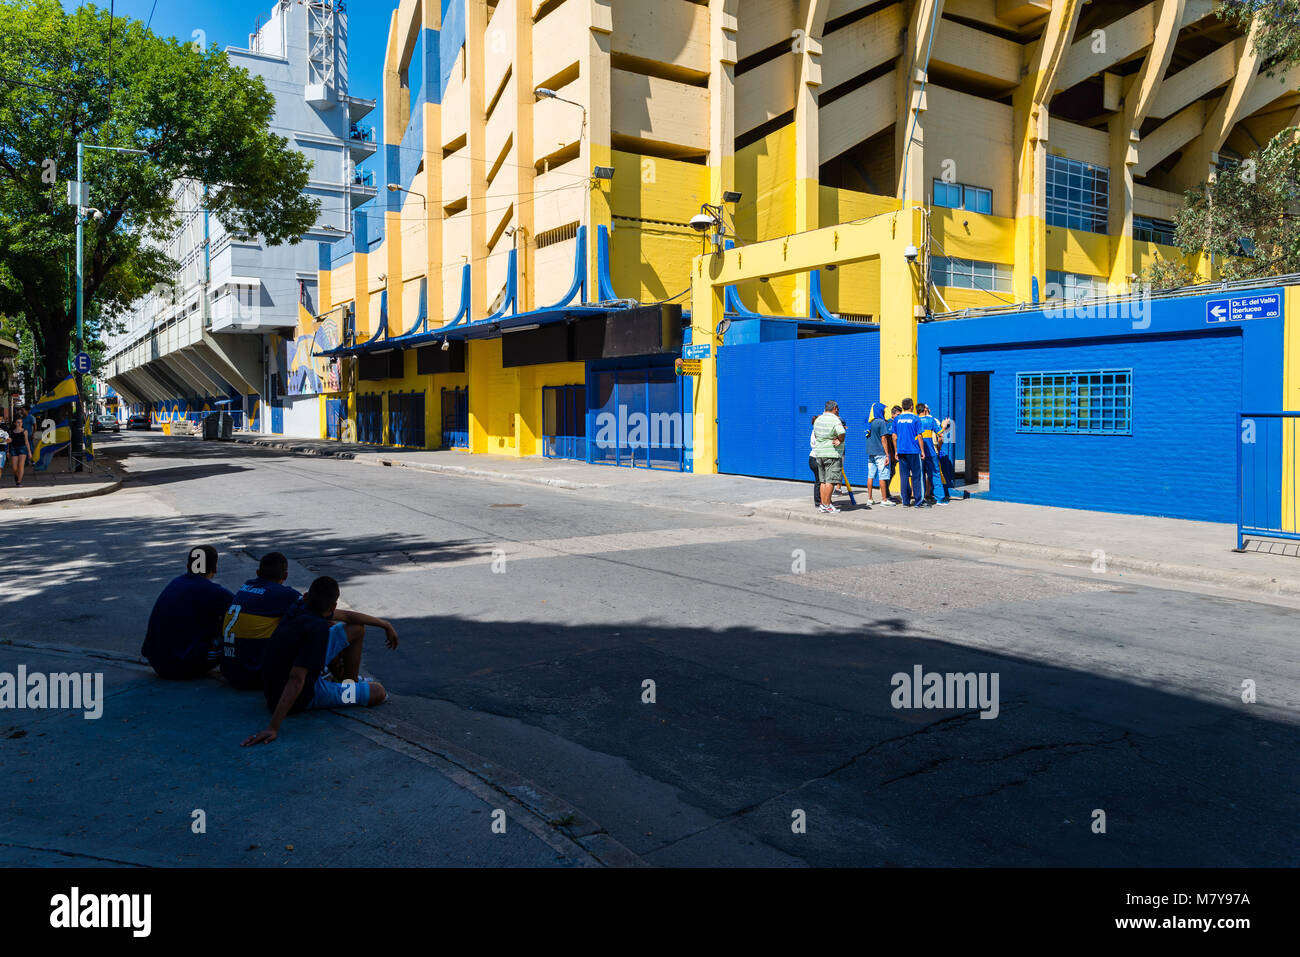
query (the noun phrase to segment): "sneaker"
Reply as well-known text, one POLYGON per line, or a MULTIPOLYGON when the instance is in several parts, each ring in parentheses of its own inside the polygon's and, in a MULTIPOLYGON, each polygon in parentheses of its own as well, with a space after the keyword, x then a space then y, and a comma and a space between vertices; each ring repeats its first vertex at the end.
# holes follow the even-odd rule
POLYGON ((839 508, 833 505, 822 505, 818 508, 824 513, 837 513, 841 510, 839 508))
POLYGON ((896 506, 899 504, 891 499, 884 499, 880 504, 883 506, 896 506))

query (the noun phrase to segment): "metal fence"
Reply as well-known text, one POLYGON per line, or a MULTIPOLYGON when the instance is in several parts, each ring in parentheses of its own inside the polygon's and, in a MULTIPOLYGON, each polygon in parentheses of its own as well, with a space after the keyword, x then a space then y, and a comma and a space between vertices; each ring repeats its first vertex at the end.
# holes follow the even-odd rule
POLYGON ((1258 538, 1300 541, 1300 496, 1298 486, 1300 456, 1298 423, 1300 412, 1279 411, 1275 412, 1242 412, 1238 413, 1237 455, 1238 514, 1237 519, 1237 551, 1244 549, 1247 538, 1258 538))
POLYGON ((587 460, 586 420, 586 388, 582 385, 548 386, 543 388, 543 457, 587 460))
POLYGON ((367 444, 383 444, 383 395, 378 393, 358 395, 356 399, 357 409, 357 442, 367 444))
POLYGON ((451 449, 469 449, 468 418, 468 390, 464 388, 448 389, 444 387, 441 391, 441 427, 443 447, 451 449))
POLYGON ((388 427, 389 441, 392 445, 424 448, 425 443, 425 393, 413 391, 409 393, 391 392, 388 398, 388 427))

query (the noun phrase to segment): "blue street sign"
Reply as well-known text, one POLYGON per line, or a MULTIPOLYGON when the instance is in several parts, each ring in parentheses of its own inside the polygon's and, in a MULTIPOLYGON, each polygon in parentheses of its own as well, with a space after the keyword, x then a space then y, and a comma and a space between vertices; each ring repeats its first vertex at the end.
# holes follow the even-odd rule
POLYGON ((710 358, 711 350, 709 343, 685 345, 683 348, 683 358, 689 360, 698 360, 710 358))
POLYGON ((1235 322, 1258 319, 1271 319, 1280 317, 1282 313, 1281 295, 1277 293, 1251 295, 1220 299, 1214 299, 1206 301, 1206 323, 1235 322))
POLYGON ((88 374, 91 370, 91 359, 89 355, 83 352, 80 352, 75 356, 73 365, 76 372, 82 374, 88 374))

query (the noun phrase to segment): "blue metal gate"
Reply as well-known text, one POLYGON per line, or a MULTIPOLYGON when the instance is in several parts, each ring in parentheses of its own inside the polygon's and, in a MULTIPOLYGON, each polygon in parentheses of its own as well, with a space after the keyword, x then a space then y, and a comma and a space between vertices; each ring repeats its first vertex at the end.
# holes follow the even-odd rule
POLYGON ((844 468, 852 482, 866 482, 867 471, 863 437, 872 404, 879 399, 879 335, 874 330, 826 337, 722 346, 717 352, 718 398, 717 468, 719 472, 795 480, 809 480, 809 439, 812 419, 823 412, 827 400, 837 400, 847 432, 844 468))
POLYGON ((468 390, 464 388, 447 389, 443 388, 441 392, 442 447, 453 449, 469 449, 468 422, 468 390))
POLYGON ((1238 512, 1237 517, 1237 550, 1243 550, 1246 538, 1300 540, 1297 486, 1298 446, 1300 412, 1242 412, 1238 414, 1237 449, 1238 512))
POLYGON ((545 457, 587 460, 586 438, 586 390, 585 385, 543 386, 543 453, 545 457))
POLYGON ((389 392, 388 409, 388 431, 390 444, 399 446, 424 447, 425 443, 424 417, 425 401, 425 393, 413 391, 409 393, 389 392))
POLYGON ((383 444, 383 398, 382 394, 375 394, 357 395, 357 442, 371 444, 383 444))
POLYGON ((326 399, 326 432, 327 438, 337 440, 341 438, 342 422, 345 417, 346 404, 344 399, 326 399))
POLYGON ((669 356, 664 362, 619 363, 604 367, 589 365, 586 393, 586 461, 598 464, 685 471, 691 469, 693 428, 689 387, 695 379, 677 376, 669 356))

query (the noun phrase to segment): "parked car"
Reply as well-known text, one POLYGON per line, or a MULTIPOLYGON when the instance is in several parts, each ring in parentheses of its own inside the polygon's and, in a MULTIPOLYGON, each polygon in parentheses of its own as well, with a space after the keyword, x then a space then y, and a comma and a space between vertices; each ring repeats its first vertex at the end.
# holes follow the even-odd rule
POLYGON ((147 431, 151 429, 150 417, 146 414, 141 413, 137 413, 132 415, 128 418, 127 425, 128 431, 133 430, 142 429, 147 431))
POLYGON ((112 432, 119 432, 121 428, 120 423, 116 417, 109 413, 103 413, 93 418, 92 429, 93 432, 109 431, 112 432))

